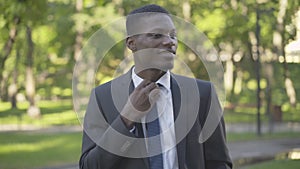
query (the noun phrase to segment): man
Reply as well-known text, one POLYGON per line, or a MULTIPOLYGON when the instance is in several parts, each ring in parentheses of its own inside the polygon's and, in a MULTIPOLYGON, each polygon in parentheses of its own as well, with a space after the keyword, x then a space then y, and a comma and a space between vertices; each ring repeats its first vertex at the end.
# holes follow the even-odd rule
POLYGON ((129 72, 109 82, 95 88, 92 92, 85 117, 82 150, 80 161, 80 168, 85 169, 220 169, 233 168, 228 152, 225 139, 224 122, 222 118, 210 137, 204 142, 199 141, 201 130, 209 113, 221 114, 219 104, 214 104, 216 96, 211 83, 172 74, 169 70, 173 69, 177 46, 176 29, 168 12, 162 7, 155 5, 147 5, 132 11, 127 17, 126 26, 128 36, 126 40, 126 45, 133 53, 135 65, 129 72))

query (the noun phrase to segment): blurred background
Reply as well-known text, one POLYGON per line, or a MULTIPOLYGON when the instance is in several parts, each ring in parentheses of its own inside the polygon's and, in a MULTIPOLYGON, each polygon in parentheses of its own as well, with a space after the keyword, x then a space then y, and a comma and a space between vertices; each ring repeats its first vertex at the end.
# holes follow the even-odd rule
MULTIPOLYGON (((230 144, 241 143, 248 141, 294 140, 300 138, 300 82, 299 78, 300 70, 300 0, 294 0, 173 0, 142 0, 138 1, 130 0, 25 0, 0 0, 0 108, 0 168, 6 169, 13 168, 47 168, 65 166, 75 166, 80 156, 81 140, 81 126, 73 109, 72 96, 72 77, 74 65, 79 58, 82 47, 93 34, 104 25, 120 17, 125 16, 133 9, 149 3, 153 3, 163 6, 172 14, 182 18, 193 24, 208 37, 218 52, 224 68, 226 99, 224 115, 227 126, 228 140, 230 144)), ((112 48, 104 59, 95 77, 95 86, 112 79, 115 70, 128 52, 122 40, 112 48)), ((197 78, 209 80, 207 72, 200 59, 184 44, 180 43, 178 52, 185 55, 181 58, 188 65, 197 78)), ((279 152, 273 152, 268 165, 259 163, 265 168, 271 167, 290 168, 300 165, 299 158, 299 151, 292 151, 298 155, 291 157, 287 154, 277 156, 279 152)), ((252 166, 253 162, 246 162, 236 157, 234 160, 237 166, 252 166)), ((284 149, 279 153, 286 152, 291 149, 284 149)))

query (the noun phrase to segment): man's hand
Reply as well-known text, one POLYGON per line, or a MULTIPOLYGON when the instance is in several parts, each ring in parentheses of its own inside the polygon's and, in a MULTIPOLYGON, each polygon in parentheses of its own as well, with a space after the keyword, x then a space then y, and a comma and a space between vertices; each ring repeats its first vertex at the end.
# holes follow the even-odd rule
POLYGON ((122 117, 122 119, 128 128, 131 129, 133 126, 134 122, 137 122, 149 112, 155 103, 159 96, 159 89, 156 83, 152 82, 148 80, 145 80, 139 84, 135 89, 129 97, 129 98, 121 113, 122 117))
MULTIPOLYGON (((132 93, 130 97, 129 97, 131 102, 135 109, 136 109, 139 111, 144 112, 150 109, 151 105, 151 101, 152 103, 154 98, 152 98, 149 97, 151 92, 155 89, 158 89, 158 87, 155 83, 148 80, 144 80, 140 85, 136 87, 134 91, 132 93)), ((152 95, 150 96, 152 97, 152 95)))

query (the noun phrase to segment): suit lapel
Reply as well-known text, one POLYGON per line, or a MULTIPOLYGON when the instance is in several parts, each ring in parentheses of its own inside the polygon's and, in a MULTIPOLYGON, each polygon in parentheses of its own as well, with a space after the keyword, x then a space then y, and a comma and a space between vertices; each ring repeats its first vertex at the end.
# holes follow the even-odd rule
POLYGON ((129 94, 129 90, 131 89, 131 71, 128 71, 128 72, 115 79, 111 81, 111 90, 112 100, 115 107, 117 108, 118 112, 121 112, 123 108, 127 102, 130 92, 129 94))
MULTIPOLYGON (((181 85, 176 82, 175 75, 171 74, 171 86, 173 105, 173 110, 175 123, 176 121, 178 116, 182 105, 181 104, 181 93, 179 85, 181 85)), ((176 145, 177 150, 178 162, 179 168, 184 168, 185 160, 185 153, 186 149, 185 144, 186 146, 186 140, 185 138, 180 141, 179 141, 180 137, 181 136, 176 135, 176 142, 180 142, 176 145)), ((176 125, 176 122, 175 124, 175 133, 182 133, 183 130, 184 132, 185 125, 176 125)))
MULTIPOLYGON (((130 94, 132 93, 134 89, 134 85, 131 77, 131 73, 132 69, 131 68, 128 72, 112 81, 111 88, 111 92, 113 99, 113 101, 119 112, 121 112, 122 109, 126 103, 130 94)), ((142 125, 141 123, 136 123, 137 132, 137 137, 142 138, 144 137, 142 125)), ((139 142, 138 146, 139 145, 143 145, 140 149, 142 154, 146 152, 146 148, 144 140, 143 142, 139 142)), ((143 158, 146 168, 147 169, 149 168, 148 158, 143 158)))
MULTIPOLYGON (((179 113, 187 113, 185 112, 179 112, 187 110, 184 107, 188 106, 182 102, 182 98, 188 97, 185 94, 187 89, 183 89, 184 85, 179 85, 184 83, 181 78, 173 74, 171 74, 171 86, 173 105, 174 120, 180 120, 180 122, 176 124, 175 122, 176 143, 177 141, 178 143, 176 147, 177 151, 178 161, 179 168, 184 168, 186 163, 186 136, 182 139, 176 134, 181 133, 186 133, 186 129, 187 127, 186 123, 187 121, 184 116, 181 115, 181 118, 184 117, 184 119, 177 119, 179 115, 179 113)), ((133 80, 132 82, 131 75, 131 70, 125 74, 114 80, 115 82, 112 86, 112 94, 114 99, 118 98, 117 99, 118 103, 120 107, 118 108, 122 108, 125 105, 130 94, 134 89, 133 80), (124 97, 124 96, 128 96, 128 97, 124 97)), ((136 123, 136 125, 138 132, 138 137, 144 137, 142 125, 141 123, 136 123)), ((149 168, 149 165, 148 158, 143 158, 143 160, 147 169, 149 168)))
POLYGON ((173 107, 174 119, 175 121, 179 113, 181 104, 181 98, 180 89, 177 82, 176 81, 176 80, 172 75, 171 80, 171 89, 172 93, 173 107))
MULTIPOLYGON (((137 131, 137 137, 140 138, 144 138, 144 134, 143 130, 142 123, 137 123, 135 124, 137 131)), ((131 81, 130 82, 129 91, 129 95, 133 92, 134 88, 134 84, 132 79, 131 78, 130 76, 131 81)), ((149 169, 149 163, 148 158, 143 158, 143 160, 146 166, 146 169, 149 169)), ((140 149, 143 151, 140 152, 146 152, 146 144, 143 140, 143 147, 140 149), (145 149, 143 150, 141 149, 143 148, 145 149)))

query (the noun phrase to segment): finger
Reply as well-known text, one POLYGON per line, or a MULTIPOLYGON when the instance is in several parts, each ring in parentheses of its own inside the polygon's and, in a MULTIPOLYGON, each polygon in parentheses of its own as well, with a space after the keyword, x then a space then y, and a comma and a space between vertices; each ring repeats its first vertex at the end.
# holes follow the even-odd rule
POLYGON ((148 95, 151 91, 157 88, 158 90, 158 86, 153 82, 149 84, 142 89, 142 92, 148 95))
POLYGON ((157 101, 160 96, 160 89, 158 88, 156 88, 152 90, 149 94, 149 100, 151 105, 153 105, 153 103, 157 101))
POLYGON ((147 86, 151 83, 153 83, 149 80, 146 79, 142 81, 136 88, 138 90, 139 90, 147 86))

